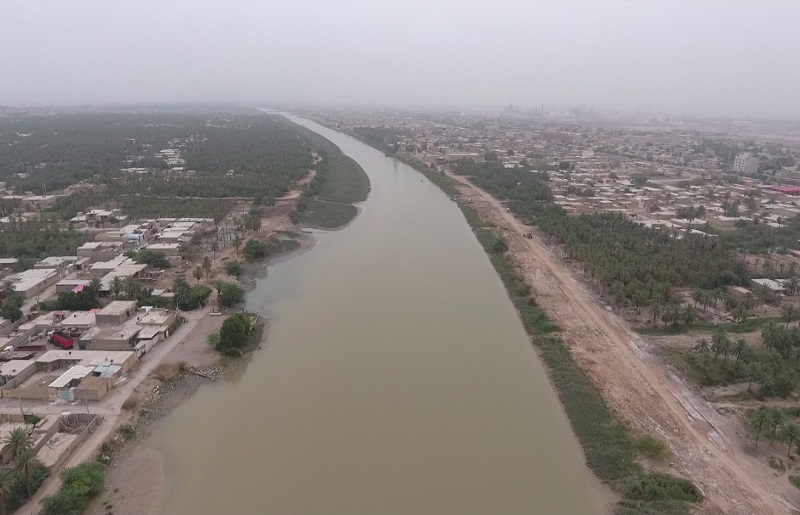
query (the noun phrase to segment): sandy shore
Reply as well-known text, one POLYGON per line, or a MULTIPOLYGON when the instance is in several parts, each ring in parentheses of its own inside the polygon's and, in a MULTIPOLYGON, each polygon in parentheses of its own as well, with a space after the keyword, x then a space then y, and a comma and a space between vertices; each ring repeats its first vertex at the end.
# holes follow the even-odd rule
POLYGON ((213 383, 214 380, 181 370, 181 364, 213 377, 223 377, 225 368, 219 354, 208 344, 207 335, 219 330, 225 317, 207 315, 200 320, 193 331, 169 353, 148 379, 146 387, 140 389, 144 394, 133 394, 129 401, 136 404, 135 410, 128 424, 135 432, 135 436, 126 441, 118 432, 107 445, 112 451, 105 455, 110 457, 106 478, 107 489, 92 500, 85 513, 103 515, 110 513, 117 515, 126 515, 156 513, 163 497, 166 480, 164 460, 161 453, 147 445, 151 432, 159 421, 187 400, 203 385, 213 383))

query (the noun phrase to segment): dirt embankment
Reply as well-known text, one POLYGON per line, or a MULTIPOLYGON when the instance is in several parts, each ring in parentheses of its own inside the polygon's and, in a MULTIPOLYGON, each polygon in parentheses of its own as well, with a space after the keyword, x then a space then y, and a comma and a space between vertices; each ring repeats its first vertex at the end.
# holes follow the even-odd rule
POLYGON ((572 275, 561 260, 534 231, 533 240, 523 237, 532 230, 520 222, 497 200, 462 177, 452 176, 459 184, 460 191, 484 219, 492 223, 508 242, 510 256, 531 288, 538 303, 563 330, 562 337, 569 346, 575 361, 598 389, 616 417, 632 427, 659 436, 667 442, 673 455, 670 465, 675 474, 692 479, 700 486, 706 495, 706 500, 699 508, 699 512, 734 514, 791 513, 797 511, 797 493, 774 479, 767 466, 746 452, 746 443, 737 433, 737 425, 718 413, 663 364, 644 340, 630 330, 627 324, 604 306, 601 300, 591 293, 591 288, 572 275))
POLYGON ((199 321, 194 331, 172 351, 152 373, 143 394, 133 394, 125 406, 134 410, 129 422, 104 447, 103 458, 108 460, 106 481, 107 489, 96 497, 84 513, 106 515, 111 512, 117 515, 135 515, 157 513, 167 481, 163 456, 156 450, 146 444, 157 423, 191 397, 201 386, 210 384, 236 369, 242 360, 222 359, 207 341, 207 335, 220 329, 224 317, 208 315, 199 321), (198 371, 201 376, 186 369, 198 371))

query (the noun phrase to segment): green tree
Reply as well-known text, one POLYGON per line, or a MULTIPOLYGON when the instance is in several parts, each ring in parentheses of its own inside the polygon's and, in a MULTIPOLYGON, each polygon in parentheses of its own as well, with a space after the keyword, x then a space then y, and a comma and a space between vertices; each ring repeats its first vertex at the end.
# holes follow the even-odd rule
POLYGON ((786 322, 786 326, 788 329, 789 324, 800 319, 800 311, 795 304, 791 303, 784 303, 781 308, 781 313, 782 319, 786 322))
POLYGON ((218 346, 219 351, 231 348, 240 348, 246 343, 251 327, 249 319, 243 314, 237 313, 229 317, 224 321, 220 331, 220 336, 218 346))
POLYGON ((4 452, 7 448, 12 461, 17 460, 20 456, 33 447, 33 438, 27 427, 15 427, 3 440, 4 452))
POLYGON ((222 307, 231 307, 244 301, 245 297, 245 291, 237 285, 220 281, 218 286, 219 296, 219 302, 222 307))
POLYGON ((119 276, 114 276, 111 285, 111 289, 112 297, 116 299, 122 293, 123 289, 123 279, 119 276))
POLYGON ((782 429, 782 438, 788 442, 788 449, 787 456, 791 458, 791 450, 794 443, 800 441, 800 428, 794 423, 789 423, 784 425, 782 429))
POLYGON ((212 267, 212 263, 211 259, 207 256, 204 256, 203 260, 202 261, 202 267, 205 272, 206 276, 207 281, 212 267))
POLYGON ((751 429, 754 433, 756 437, 756 441, 755 445, 758 446, 759 439, 764 429, 767 425, 769 421, 770 417, 768 410, 763 407, 758 410, 750 417, 749 424, 751 429))
POLYGON ((97 462, 87 462, 71 468, 64 469, 60 474, 64 488, 74 491, 81 497, 88 498, 100 492, 104 486, 104 473, 103 466, 97 462))
POLYGON ((771 429, 771 435, 773 439, 777 436, 777 432, 779 428, 785 422, 785 418, 781 409, 779 408, 771 408, 768 413, 768 423, 771 429))
POLYGON ((200 266, 197 266, 193 271, 193 277, 198 281, 198 285, 203 275, 203 271, 200 266))
POLYGON ((267 248, 265 244, 257 240, 251 239, 246 242, 244 247, 243 252, 247 259, 253 260, 266 258, 267 252, 267 248))
POLYGON ((32 494, 31 488, 34 477, 41 465, 41 463, 36 456, 32 449, 27 449, 18 456, 14 462, 14 470, 22 482, 26 485, 28 497, 29 499, 32 494))
POLYGON ((225 269, 227 274, 237 278, 241 276, 243 272, 243 268, 241 264, 237 261, 228 261, 225 265, 225 269))
POLYGON ((8 468, 0 468, 0 514, 5 515, 6 511, 6 507, 13 493, 16 482, 16 478, 15 478, 12 470, 8 468))

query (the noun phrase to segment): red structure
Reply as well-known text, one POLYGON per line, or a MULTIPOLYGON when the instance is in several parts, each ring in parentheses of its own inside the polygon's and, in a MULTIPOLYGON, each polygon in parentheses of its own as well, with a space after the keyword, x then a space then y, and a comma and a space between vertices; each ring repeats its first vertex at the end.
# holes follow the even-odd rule
POLYGON ((800 187, 792 186, 776 186, 772 187, 769 187, 765 189, 782 193, 789 195, 800 195, 800 187))

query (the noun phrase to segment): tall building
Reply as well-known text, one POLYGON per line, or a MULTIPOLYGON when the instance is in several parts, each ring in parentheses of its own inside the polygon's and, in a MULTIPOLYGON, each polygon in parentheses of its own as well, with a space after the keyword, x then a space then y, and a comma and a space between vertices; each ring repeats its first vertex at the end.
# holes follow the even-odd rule
POLYGON ((734 161, 733 171, 736 173, 750 174, 758 172, 759 160, 747 153, 737 155, 734 161))

